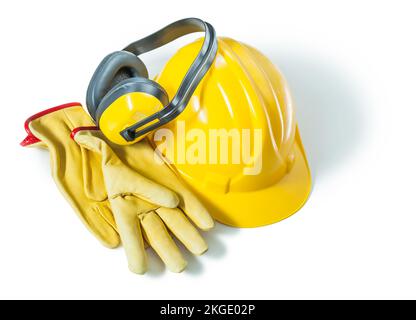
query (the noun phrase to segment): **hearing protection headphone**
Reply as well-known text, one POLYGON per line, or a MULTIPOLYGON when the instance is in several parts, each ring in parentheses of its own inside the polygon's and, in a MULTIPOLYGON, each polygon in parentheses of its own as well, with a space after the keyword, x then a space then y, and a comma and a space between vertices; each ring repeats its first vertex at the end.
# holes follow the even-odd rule
POLYGON ((99 65, 93 75, 87 90, 86 102, 88 111, 103 133, 112 141, 119 144, 129 144, 137 141, 150 132, 173 120, 183 111, 196 88, 210 67, 214 60, 217 50, 217 41, 214 28, 208 23, 196 18, 187 18, 173 23, 147 37, 132 43, 122 50, 107 55, 99 65), (138 56, 162 46, 186 34, 205 31, 205 37, 201 48, 182 81, 174 97, 170 100, 166 92, 161 85, 148 78, 148 72, 146 66, 138 56))

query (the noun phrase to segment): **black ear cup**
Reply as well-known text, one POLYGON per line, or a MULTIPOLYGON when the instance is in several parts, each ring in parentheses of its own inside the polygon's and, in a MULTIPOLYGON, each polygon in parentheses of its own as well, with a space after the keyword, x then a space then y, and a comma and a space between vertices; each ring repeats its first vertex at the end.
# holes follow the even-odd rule
POLYGON ((135 77, 139 77, 148 78, 148 72, 143 62, 135 55, 126 51, 117 51, 106 56, 99 65, 94 73, 87 90, 86 102, 88 111, 93 119, 97 121, 96 112, 97 114, 97 109, 105 95, 113 88, 117 86, 118 84, 135 77))
POLYGON ((139 77, 134 77, 123 80, 117 84, 112 88, 107 93, 101 100, 95 112, 95 119, 98 124, 101 116, 106 109, 116 100, 120 97, 127 94, 135 92, 142 92, 153 96, 159 100, 163 106, 168 105, 169 101, 168 95, 164 88, 154 81, 147 78, 139 77))

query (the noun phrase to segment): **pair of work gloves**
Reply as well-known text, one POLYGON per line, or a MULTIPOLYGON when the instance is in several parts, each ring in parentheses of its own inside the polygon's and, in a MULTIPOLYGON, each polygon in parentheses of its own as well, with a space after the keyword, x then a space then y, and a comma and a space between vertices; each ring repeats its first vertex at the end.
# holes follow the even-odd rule
POLYGON ((22 141, 21 145, 43 147, 49 150, 52 175, 59 189, 89 230, 105 247, 114 248, 122 242, 127 258, 129 267, 132 272, 142 274, 147 271, 146 243, 154 249, 170 271, 180 272, 185 268, 187 263, 171 236, 172 233, 192 254, 199 255, 207 251, 207 245, 194 225, 203 230, 210 230, 214 225, 213 220, 199 200, 189 191, 170 168, 157 155, 147 139, 131 145, 125 146, 116 145, 108 141, 95 126, 90 117, 79 103, 71 103, 46 110, 34 115, 26 121, 25 126, 28 136, 22 141))

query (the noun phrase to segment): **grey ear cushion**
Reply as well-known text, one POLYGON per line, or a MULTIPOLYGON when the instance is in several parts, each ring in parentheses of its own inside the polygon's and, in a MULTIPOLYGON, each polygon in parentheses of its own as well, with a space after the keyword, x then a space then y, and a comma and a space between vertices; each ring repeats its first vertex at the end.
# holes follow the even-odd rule
POLYGON ((148 78, 148 72, 143 62, 134 54, 126 51, 117 51, 106 56, 99 65, 95 71, 90 82, 87 90, 86 101, 88 111, 93 119, 97 119, 95 114, 99 104, 102 99, 113 86, 117 85, 117 83, 132 77, 141 77, 148 78))
POLYGON ((141 92, 146 93, 153 96, 159 100, 164 108, 169 102, 169 98, 167 93, 162 86, 161 86, 156 82, 147 78, 139 77, 135 77, 133 78, 125 79, 119 83, 108 92, 102 99, 97 108, 95 112, 95 119, 97 124, 99 124, 100 117, 107 108, 116 100, 120 97, 126 94, 134 92, 141 92))

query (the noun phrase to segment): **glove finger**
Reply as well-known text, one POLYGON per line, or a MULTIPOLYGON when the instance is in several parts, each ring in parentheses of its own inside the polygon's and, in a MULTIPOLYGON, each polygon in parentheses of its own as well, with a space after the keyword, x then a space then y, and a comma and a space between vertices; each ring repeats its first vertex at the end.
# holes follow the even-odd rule
POLYGON ((214 221, 211 216, 206 209, 193 193, 187 190, 182 190, 180 202, 179 206, 188 217, 194 222, 196 226, 205 231, 212 229, 214 226, 214 221))
POLYGON ((160 218, 154 211, 150 211, 139 216, 141 225, 148 241, 150 246, 154 249, 170 271, 175 272, 180 272, 184 270, 187 264, 181 253, 171 237, 168 232, 165 226, 160 218))
MULTIPOLYGON (((118 247, 120 243, 120 239, 118 234, 116 230, 113 225, 109 223, 105 217, 112 214, 109 212, 105 212, 109 210, 109 209, 97 204, 89 210, 84 209, 80 215, 79 215, 89 231, 105 246, 109 248, 114 248, 118 247)), ((80 212, 80 209, 75 211, 80 212)))
MULTIPOLYGON (((176 192, 180 199, 180 203, 179 206, 190 219, 202 230, 208 230, 214 228, 214 221, 204 206, 199 200, 187 187, 175 172, 174 168, 170 164, 165 162, 162 155, 156 150, 156 154, 154 149, 155 145, 149 140, 147 139, 139 143, 131 152, 137 151, 140 156, 141 161, 138 164, 133 156, 133 163, 128 157, 126 161, 130 162, 133 167, 140 167, 139 170, 143 175, 156 182, 176 192)), ((163 205, 164 208, 169 206, 163 205)))
POLYGON ((117 226, 112 212, 109 206, 109 205, 108 201, 106 201, 101 203, 96 206, 98 212, 105 221, 118 233, 117 228, 117 226))
POLYGON ((95 153, 90 151, 86 148, 80 147, 81 160, 82 166, 82 170, 83 186, 85 194, 89 199, 97 201, 102 201, 107 198, 107 194, 104 182, 104 179, 101 168, 101 160, 100 156, 95 153))
POLYGON ((185 216, 181 210, 177 209, 165 208, 162 207, 156 210, 157 213, 171 232, 182 242, 189 251, 196 255, 200 255, 204 253, 208 248, 206 243, 197 230, 190 222, 185 216))
POLYGON ((127 196, 123 197, 118 197, 111 200, 111 204, 121 239, 128 262, 129 268, 133 273, 144 274, 147 270, 147 256, 146 256, 143 238, 137 215, 138 210, 135 204, 135 198, 132 196, 127 196))

